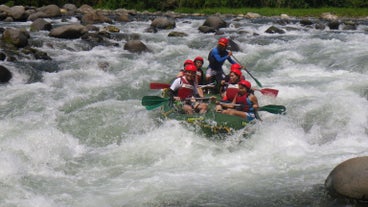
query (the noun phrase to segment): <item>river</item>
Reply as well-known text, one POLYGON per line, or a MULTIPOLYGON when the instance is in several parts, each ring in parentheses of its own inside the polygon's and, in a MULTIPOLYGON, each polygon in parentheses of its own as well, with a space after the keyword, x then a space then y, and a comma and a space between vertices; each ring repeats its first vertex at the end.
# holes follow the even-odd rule
MULTIPOLYGON (((242 19, 238 21, 226 20, 230 25, 224 30, 224 36, 231 36, 242 50, 233 54, 265 87, 279 90, 278 96, 274 98, 257 93, 260 105, 277 104, 287 106, 287 115, 278 115, 260 112, 263 121, 253 126, 253 133, 245 139, 239 132, 220 140, 210 139, 173 120, 159 120, 156 110, 146 110, 141 104, 141 98, 146 95, 160 95, 160 90, 149 90, 149 83, 154 82, 168 83, 176 75, 185 59, 192 59, 199 55, 206 59, 209 51, 215 46, 220 35, 199 33, 198 27, 203 24, 204 18, 189 18, 176 19, 176 31, 188 33, 186 37, 168 37, 169 30, 161 30, 156 33, 145 33, 151 21, 136 21, 113 24, 123 33, 136 33, 152 52, 133 54, 122 48, 126 40, 118 41, 119 47, 98 46, 88 51, 82 40, 66 40, 49 37, 47 31, 31 32, 31 40, 42 42, 39 49, 47 53, 54 61, 30 60, 0 63, 14 74, 9 84, 0 85, 0 202, 3 207, 50 207, 193 206, 248 206, 291 206, 295 207, 314 206, 334 206, 337 201, 329 197, 324 189, 325 179, 335 166, 350 158, 368 155, 368 24, 359 24, 356 30, 320 30, 304 27, 294 21, 284 26, 275 25, 285 30, 285 34, 269 34, 264 31, 274 23, 272 19, 254 20, 242 19), (35 71, 41 67, 57 68, 57 72, 35 71), (100 68, 101 62, 108 67, 100 68)), ((30 22, 0 23, 0 27, 24 27, 29 29, 30 22)), ((60 19, 46 19, 54 24, 62 24, 60 19)), ((227 62, 224 67, 227 72, 229 67, 227 62)), ((255 87, 255 82, 246 75, 255 87)), ((69 22, 78 21, 73 17, 69 22)))

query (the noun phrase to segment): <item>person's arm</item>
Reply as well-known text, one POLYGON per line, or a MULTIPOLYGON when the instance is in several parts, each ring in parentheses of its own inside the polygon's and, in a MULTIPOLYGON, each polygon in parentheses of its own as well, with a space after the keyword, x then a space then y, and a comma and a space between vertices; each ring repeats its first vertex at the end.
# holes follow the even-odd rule
POLYGON ((261 121, 262 121, 262 120, 259 115, 258 112, 259 106, 257 97, 253 94, 251 94, 249 98, 250 98, 250 100, 253 104, 254 113, 256 118, 257 119, 261 121))
POLYGON ((213 57, 215 58, 217 62, 223 62, 227 60, 225 59, 232 58, 228 55, 221 57, 217 48, 214 48, 212 52, 213 57))
POLYGON ((169 89, 169 93, 170 92, 172 97, 171 98, 176 100, 180 100, 180 97, 174 96, 175 92, 181 87, 182 83, 181 78, 178 78, 174 80, 169 89))
POLYGON ((232 64, 238 63, 231 58, 232 53, 231 50, 228 54, 227 59, 227 60, 232 64))

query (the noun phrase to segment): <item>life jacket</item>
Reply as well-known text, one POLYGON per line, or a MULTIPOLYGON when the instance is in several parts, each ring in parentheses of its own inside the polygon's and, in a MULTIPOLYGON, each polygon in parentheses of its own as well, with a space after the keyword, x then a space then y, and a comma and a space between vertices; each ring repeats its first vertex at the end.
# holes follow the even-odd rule
POLYGON ((180 97, 181 100, 183 100, 189 97, 193 96, 194 92, 194 84, 189 83, 184 77, 181 77, 182 84, 180 88, 179 88, 177 92, 177 96, 180 97))
POLYGON ((226 96, 228 100, 233 100, 237 94, 239 90, 239 88, 237 83, 231 84, 233 83, 229 83, 226 90, 226 96))
POLYGON ((236 104, 240 104, 242 106, 241 110, 247 112, 254 112, 253 104, 250 100, 249 98, 249 94, 247 93, 243 95, 240 95, 238 94, 237 98, 236 96, 236 104))

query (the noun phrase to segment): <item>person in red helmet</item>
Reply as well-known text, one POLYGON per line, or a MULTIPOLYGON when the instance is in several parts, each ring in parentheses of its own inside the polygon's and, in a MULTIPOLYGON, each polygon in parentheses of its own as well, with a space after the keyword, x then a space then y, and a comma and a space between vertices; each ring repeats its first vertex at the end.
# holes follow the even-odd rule
POLYGON ((217 46, 210 51, 208 56, 209 64, 208 68, 206 72, 206 76, 207 82, 212 82, 216 81, 216 83, 218 87, 218 89, 221 82, 221 81, 224 77, 224 73, 222 67, 225 61, 228 60, 231 64, 235 64, 236 62, 231 58, 232 54, 232 52, 231 51, 227 51, 226 49, 229 43, 229 39, 223 37, 218 40, 218 42, 217 46))
POLYGON ((197 68, 197 74, 196 79, 198 84, 201 85, 205 85, 206 83, 205 72, 203 67, 204 61, 204 60, 201 56, 197 56, 194 60, 194 64, 197 68))
POLYGON ((192 64, 186 64, 184 71, 184 75, 175 79, 171 85, 167 93, 170 97, 170 101, 173 102, 174 100, 183 102, 182 111, 188 114, 199 113, 206 113, 208 106, 206 103, 198 102, 196 101, 195 97, 203 97, 203 94, 198 93, 198 86, 195 80, 196 77, 197 67, 192 64))
POLYGON ((183 65, 183 69, 180 70, 176 77, 182 77, 184 74, 184 70, 186 66, 187 65, 191 64, 194 65, 194 62, 192 60, 188 59, 186 60, 185 60, 183 65))
POLYGON ((239 89, 238 85, 239 81, 244 80, 244 76, 243 76, 238 64, 233 64, 230 71, 229 75, 223 80, 221 84, 222 86, 222 91, 221 95, 222 97, 222 101, 227 102, 231 102, 235 97, 239 90, 239 89))
POLYGON ((218 112, 230 115, 233 115, 241 117, 247 120, 247 121, 251 121, 255 119, 255 118, 261 120, 258 114, 258 110, 259 106, 257 97, 254 95, 254 91, 251 88, 251 84, 249 81, 245 80, 241 80, 238 84, 238 92, 235 96, 231 103, 217 103, 216 110, 218 112))

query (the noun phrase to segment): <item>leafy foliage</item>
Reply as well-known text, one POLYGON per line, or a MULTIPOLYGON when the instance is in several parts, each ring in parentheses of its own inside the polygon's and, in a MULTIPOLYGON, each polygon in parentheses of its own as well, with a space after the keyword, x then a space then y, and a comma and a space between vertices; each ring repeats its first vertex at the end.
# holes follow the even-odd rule
MULTIPOLYGON (((58 6, 62 6, 67 3, 72 3, 79 7, 84 4, 87 4, 95 7, 112 9, 123 8, 141 10, 174 10, 184 8, 200 9, 225 7, 230 8, 260 8, 264 7, 273 8, 320 8, 324 7, 351 8, 368 8, 368 0, 144 0, 140 1, 132 0, 123 0, 125 1, 117 0, 60 0, 56 2, 58 6)), ((55 4, 55 1, 43 0, 11 0, 5 3, 7 6, 20 5, 24 5, 40 7, 51 4, 55 4)))

